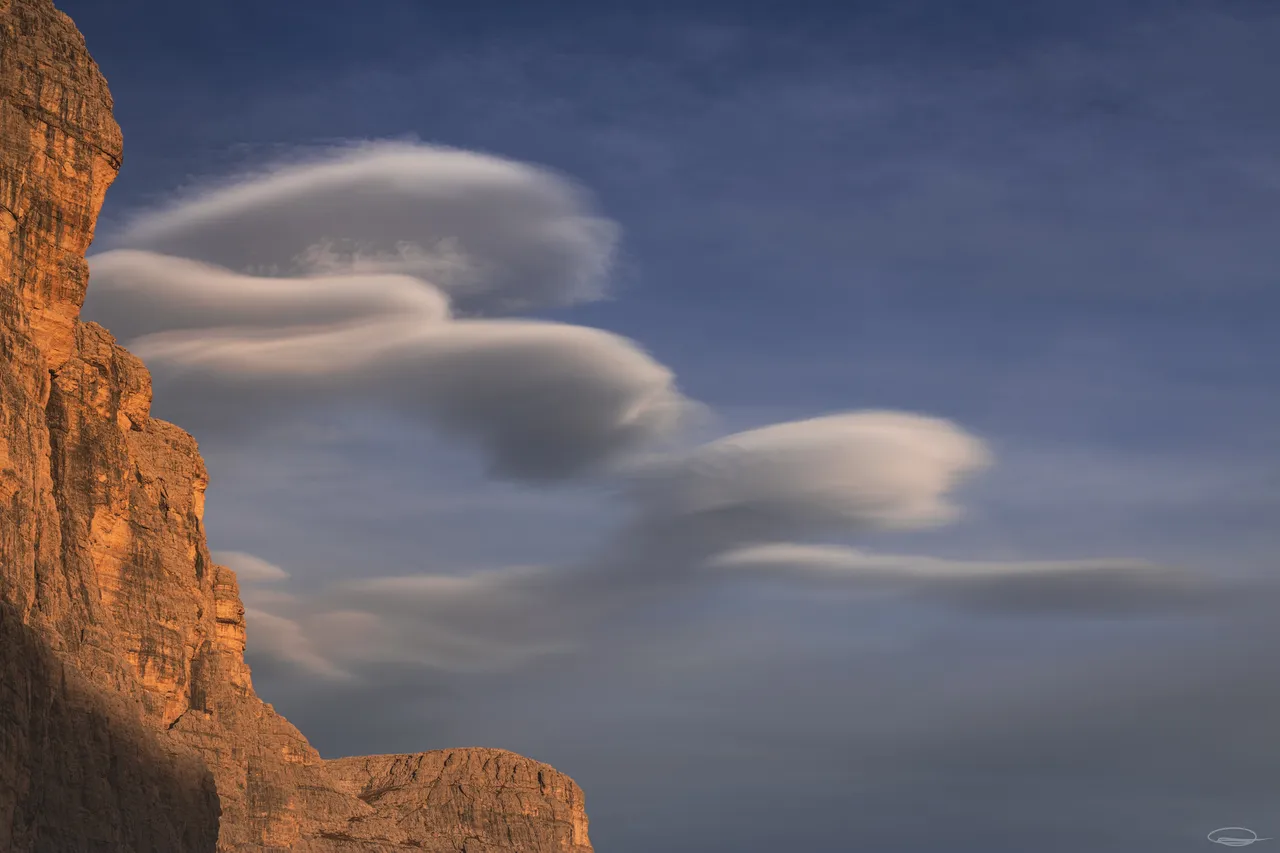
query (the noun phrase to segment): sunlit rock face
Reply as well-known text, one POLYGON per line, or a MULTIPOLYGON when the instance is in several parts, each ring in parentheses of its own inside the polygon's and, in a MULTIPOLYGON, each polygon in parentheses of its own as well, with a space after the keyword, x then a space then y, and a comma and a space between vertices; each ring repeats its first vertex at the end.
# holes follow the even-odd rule
POLYGON ((464 838, 470 851, 589 851, 581 792, 567 776, 518 756, 482 750, 325 762, 296 729, 256 696, 244 658, 245 619, 234 573, 212 563, 201 524, 208 477, 194 440, 179 427, 150 417, 151 387, 147 369, 103 328, 77 319, 88 283, 86 256, 102 201, 121 163, 121 137, 105 82, 74 25, 47 0, 0 0, 0 849, 16 853, 113 849, 173 853, 188 851, 456 851, 464 838), (458 783, 469 804, 398 776, 408 761, 458 783))
POLYGON ((430 839, 440 849, 496 853, 507 850, 556 851, 587 853, 591 851, 582 791, 572 779, 548 766, 509 752, 495 749, 463 749, 400 755, 354 757, 330 761, 326 764, 342 788, 378 809, 374 818, 356 822, 367 834, 420 842, 430 839))

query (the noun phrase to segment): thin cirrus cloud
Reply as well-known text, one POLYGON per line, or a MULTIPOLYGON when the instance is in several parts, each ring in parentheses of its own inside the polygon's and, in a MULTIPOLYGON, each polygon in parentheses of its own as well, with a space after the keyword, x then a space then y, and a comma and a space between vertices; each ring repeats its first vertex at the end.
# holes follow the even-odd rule
POLYGON ((515 311, 594 300, 603 296, 619 230, 613 222, 594 213, 587 194, 569 181, 538 167, 478 153, 418 144, 381 142, 340 147, 298 163, 287 163, 194 192, 167 206, 138 215, 107 240, 108 247, 141 249, 207 262, 238 272, 274 276, 305 276, 318 273, 403 274, 433 282, 467 310, 515 311))
POLYGON ((677 429, 697 408, 678 392, 672 373, 630 341, 600 330, 567 324, 517 319, 454 319, 447 294, 432 284, 400 273, 362 273, 296 278, 245 275, 197 261, 136 250, 112 250, 90 259, 94 285, 85 311, 122 336, 154 372, 161 400, 197 431, 242 415, 242 424, 337 397, 366 400, 482 447, 496 474, 523 480, 550 480, 581 474, 677 429))

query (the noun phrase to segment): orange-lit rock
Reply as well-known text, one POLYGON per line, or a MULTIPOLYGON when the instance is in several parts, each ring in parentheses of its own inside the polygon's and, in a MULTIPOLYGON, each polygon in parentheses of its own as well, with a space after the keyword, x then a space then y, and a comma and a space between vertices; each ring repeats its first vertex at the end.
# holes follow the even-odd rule
POLYGON ((234 574, 210 561, 202 524, 207 475, 194 440, 178 427, 150 417, 151 385, 145 367, 99 326, 77 319, 87 284, 86 252, 105 193, 120 165, 121 140, 107 87, 74 25, 47 0, 0 0, 0 850, 18 852, 55 850, 220 851, 454 851, 467 851, 589 852, 581 790, 550 768, 506 752, 467 750, 325 762, 296 729, 256 696, 244 659, 244 614, 234 574), (448 780, 448 791, 422 787, 429 775, 448 780))

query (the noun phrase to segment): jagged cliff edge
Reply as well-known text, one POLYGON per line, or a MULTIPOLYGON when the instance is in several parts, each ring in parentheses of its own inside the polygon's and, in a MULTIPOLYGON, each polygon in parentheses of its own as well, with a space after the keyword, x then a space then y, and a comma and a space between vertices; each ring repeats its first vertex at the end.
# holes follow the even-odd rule
POLYGON ((104 196, 120 165, 121 139, 107 86, 71 21, 46 0, 0 0, 0 851, 313 851, 319 853, 398 851, 590 853, 582 792, 572 780, 548 766, 500 750, 466 749, 324 761, 296 729, 256 696, 244 659, 244 611, 233 572, 211 562, 201 523, 207 475, 193 439, 178 427, 150 417, 151 382, 145 367, 98 325, 77 319, 88 281, 86 254, 104 196))

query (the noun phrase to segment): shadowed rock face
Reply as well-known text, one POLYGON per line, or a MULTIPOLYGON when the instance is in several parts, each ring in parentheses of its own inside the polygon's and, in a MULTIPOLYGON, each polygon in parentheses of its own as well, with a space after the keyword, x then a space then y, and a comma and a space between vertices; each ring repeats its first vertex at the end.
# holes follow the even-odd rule
POLYGON ((207 476, 194 440, 178 427, 150 417, 151 380, 144 366, 99 326, 77 320, 87 283, 86 252, 103 198, 120 165, 121 141, 109 93, 76 28, 46 0, 0 0, 0 679, 0 850, 25 851, 232 851, 502 851, 583 853, 589 850, 581 792, 572 781, 543 764, 487 749, 325 762, 292 725, 256 696, 244 659, 244 613, 233 572, 211 563, 201 523, 207 476))
POLYGON ((100 690, 74 667, 53 654, 37 631, 21 622, 12 606, 0 603, 0 850, 65 852, 94 849, 156 852, 214 850, 218 833, 218 801, 210 772, 197 758, 172 751, 142 725, 136 704, 112 691, 100 690))

